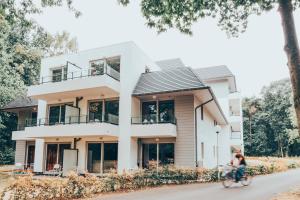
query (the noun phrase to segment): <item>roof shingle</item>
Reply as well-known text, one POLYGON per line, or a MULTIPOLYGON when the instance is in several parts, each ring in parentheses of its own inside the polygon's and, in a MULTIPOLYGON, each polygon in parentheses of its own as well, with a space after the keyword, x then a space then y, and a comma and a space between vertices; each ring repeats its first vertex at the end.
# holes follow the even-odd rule
POLYGON ((206 87, 200 80, 197 76, 193 71, 193 70, 187 67, 178 67, 180 68, 175 68, 168 70, 157 71, 146 73, 141 74, 138 82, 133 92, 133 95, 142 95, 158 93, 178 91, 197 89, 206 87))
POLYGON ((19 108, 32 107, 36 106, 38 105, 38 101, 34 99, 32 99, 23 95, 19 96, 16 99, 12 100, 12 101, 2 108, 0 109, 2 110, 6 110, 19 108))

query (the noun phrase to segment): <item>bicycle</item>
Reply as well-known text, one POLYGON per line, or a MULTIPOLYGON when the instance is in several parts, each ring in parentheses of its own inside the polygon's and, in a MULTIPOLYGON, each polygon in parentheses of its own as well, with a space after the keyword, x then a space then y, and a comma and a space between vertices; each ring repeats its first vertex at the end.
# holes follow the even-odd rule
MULTIPOLYGON (((237 168, 230 165, 226 167, 224 167, 224 168, 221 175, 222 180, 222 184, 225 188, 229 188, 234 183, 236 183, 235 179, 236 171, 237 173, 237 168)), ((242 185, 243 186, 249 186, 251 184, 252 180, 252 176, 250 176, 245 170, 244 174, 239 181, 242 185)))

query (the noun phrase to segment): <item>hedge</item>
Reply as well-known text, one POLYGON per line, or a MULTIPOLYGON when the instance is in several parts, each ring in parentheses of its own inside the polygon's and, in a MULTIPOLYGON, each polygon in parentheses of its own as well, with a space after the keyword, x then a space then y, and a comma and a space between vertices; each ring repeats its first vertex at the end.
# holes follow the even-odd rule
MULTIPOLYGON (((30 176, 24 177, 20 177, 4 190, 2 197, 3 199, 12 200, 29 200, 34 199, 38 200, 71 199, 89 197, 95 194, 119 191, 129 191, 136 190, 148 187, 152 187, 169 184, 183 184, 199 182, 201 183, 208 182, 216 182, 218 179, 218 171, 215 169, 184 169, 167 167, 156 170, 140 170, 130 173, 119 175, 115 173, 111 173, 101 177, 97 177, 89 174, 85 176, 79 176, 72 172, 67 178, 44 178, 37 179, 30 176)), ((278 162, 269 161, 265 163, 262 160, 260 164, 254 166, 250 163, 246 171, 251 175, 260 175, 283 171, 292 168, 300 167, 300 161, 298 160, 294 162, 284 162, 285 164, 278 162)))

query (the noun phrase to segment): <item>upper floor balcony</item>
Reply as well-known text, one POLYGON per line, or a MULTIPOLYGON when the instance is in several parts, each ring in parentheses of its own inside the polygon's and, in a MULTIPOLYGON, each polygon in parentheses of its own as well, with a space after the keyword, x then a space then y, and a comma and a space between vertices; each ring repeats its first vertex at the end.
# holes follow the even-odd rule
POLYGON ((144 115, 140 117, 132 117, 131 120, 131 125, 132 123, 131 130, 132 134, 130 135, 133 137, 145 138, 152 137, 176 137, 177 135, 176 122, 176 118, 173 116, 164 116, 157 118, 157 116, 155 115, 144 115))
POLYGON ((106 114, 103 118, 98 116, 88 115, 67 116, 60 119, 60 116, 54 116, 47 118, 37 120, 36 123, 24 125, 18 125, 18 131, 13 131, 12 139, 25 138, 51 137, 61 137, 100 136, 113 136, 117 137, 119 134, 119 119, 117 115, 110 114, 106 114))
POLYGON ((91 64, 90 68, 86 69, 82 69, 69 72, 70 68, 70 65, 76 65, 72 63, 68 62, 65 66, 57 68, 50 69, 50 76, 41 76, 39 84, 30 86, 27 94, 28 96, 36 99, 49 100, 53 100, 69 98, 73 98, 78 96, 93 95, 105 94, 105 96, 117 97, 119 93, 120 89, 120 68, 117 68, 108 64, 104 61, 100 60, 91 64))

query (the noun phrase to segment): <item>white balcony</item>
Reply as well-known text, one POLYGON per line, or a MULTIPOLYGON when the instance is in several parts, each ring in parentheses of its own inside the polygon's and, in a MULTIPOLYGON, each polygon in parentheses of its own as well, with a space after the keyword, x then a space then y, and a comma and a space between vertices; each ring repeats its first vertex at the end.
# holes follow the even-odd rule
POLYGON ((12 140, 27 140, 28 139, 25 134, 25 133, 24 129, 23 131, 13 131, 12 134, 12 140))
POLYGON ((143 120, 139 117, 137 118, 132 118, 131 135, 133 137, 145 138, 162 137, 176 137, 177 135, 176 120, 175 118, 169 121, 159 122, 148 120, 143 120))
POLYGON ((175 124, 167 123, 165 124, 133 124, 131 130, 132 134, 130 135, 133 137, 145 138, 158 137, 176 137, 177 135, 176 125, 175 124))
POLYGON ((92 123, 86 123, 62 124, 54 125, 50 126, 44 125, 33 127, 26 127, 24 133, 25 137, 28 138, 35 138, 56 137, 73 137, 94 136, 111 136, 118 137, 119 135, 119 126, 115 124, 107 123, 103 122, 96 122, 92 123))
POLYGON ((27 94, 30 97, 37 99, 46 100, 53 100, 69 98, 73 98, 77 96, 94 95, 104 94, 108 97, 117 97, 120 91, 119 72, 115 71, 113 72, 108 70, 99 72, 88 70, 86 71, 70 72, 64 77, 59 77, 59 78, 51 76, 49 77, 42 77, 39 85, 34 85, 29 87, 27 94))

